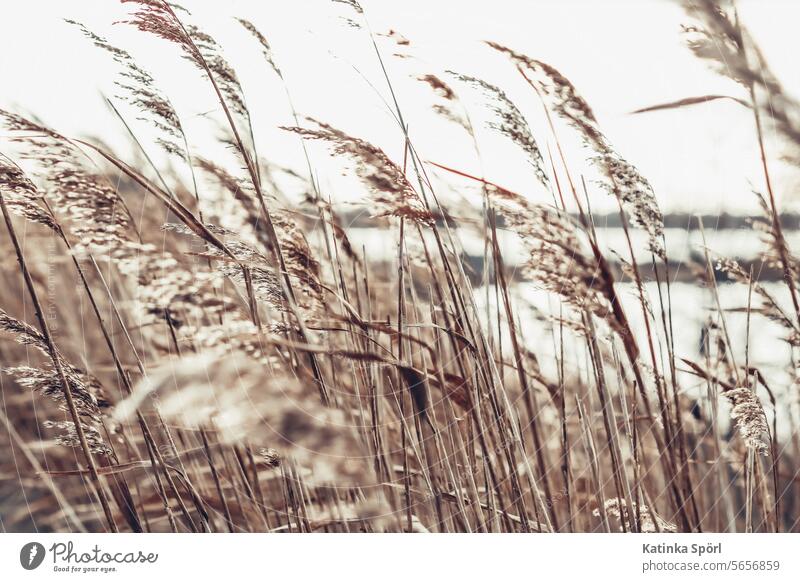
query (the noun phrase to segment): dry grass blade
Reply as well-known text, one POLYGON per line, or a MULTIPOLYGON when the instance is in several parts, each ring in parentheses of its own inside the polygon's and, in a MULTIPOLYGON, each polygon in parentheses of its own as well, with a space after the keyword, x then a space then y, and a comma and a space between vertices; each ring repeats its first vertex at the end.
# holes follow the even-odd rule
POLYGON ((732 96, 722 95, 703 95, 705 96, 690 97, 671 102, 650 106, 632 111, 631 113, 636 114, 665 110, 676 109, 693 105, 706 103, 719 100, 730 100, 749 109, 751 107, 746 101, 732 96))

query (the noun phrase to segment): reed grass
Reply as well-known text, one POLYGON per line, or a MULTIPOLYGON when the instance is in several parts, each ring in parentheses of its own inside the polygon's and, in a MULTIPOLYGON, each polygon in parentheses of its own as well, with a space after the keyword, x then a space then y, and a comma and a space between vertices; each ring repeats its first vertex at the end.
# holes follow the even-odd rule
MULTIPOLYGON (((67 137, 36 120, 5 110, 0 179, 6 283, 0 295, 3 496, 27 500, 23 511, 3 502, 0 525, 5 531, 272 532, 603 532, 800 531, 796 383, 771 387, 749 352, 752 340, 791 346, 787 367, 796 377, 800 322, 796 283, 800 270, 785 237, 764 139, 763 118, 769 115, 791 149, 800 145, 792 100, 773 76, 731 5, 707 0, 687 2, 689 49, 742 86, 742 95, 709 95, 641 108, 637 115, 730 99, 751 111, 763 171, 762 264, 780 268, 792 310, 732 258, 704 254, 693 266, 696 285, 709 299, 701 358, 677 352, 664 221, 651 183, 613 147, 588 103, 555 67, 496 43, 487 44, 518 70, 530 101, 543 107, 551 132, 539 136, 504 89, 463 72, 420 72, 417 79, 433 90, 431 109, 460 130, 479 156, 482 145, 461 93, 477 92, 490 119, 486 127, 519 149, 551 204, 539 203, 467 168, 451 168, 422 157, 382 51, 358 1, 336 1, 384 76, 370 82, 388 91, 387 110, 397 124, 393 144, 378 145, 296 112, 286 85, 292 117, 282 128, 302 146, 308 167, 291 173, 308 194, 294 201, 271 179, 275 168, 256 151, 257 133, 243 85, 215 39, 195 25, 188 11, 162 0, 122 0, 130 14, 121 24, 166 41, 202 75, 224 121, 221 138, 237 162, 229 167, 196 148, 169 98, 131 54, 76 22, 69 22, 119 66, 114 111, 141 152, 147 152, 135 124, 115 104, 123 104, 154 130, 164 158, 186 172, 168 172, 157 157, 126 159, 95 139, 67 137), (394 257, 389 267, 352 243, 340 210, 321 185, 308 149, 318 143, 365 187, 364 204, 394 257), (548 337, 530 338, 525 299, 510 274, 499 233, 516 234, 526 252, 522 277, 550 295, 552 311, 538 315, 548 337), (614 257, 599 239, 590 202, 610 195, 617 203, 627 245, 614 257), (748 290, 746 335, 733 336, 718 288, 720 275, 748 290), (455 208, 440 195, 432 171, 477 194, 471 208, 455 208), (578 137, 601 181, 587 185, 583 168, 569 164, 560 144, 578 137), (463 258, 462 236, 483 242, 481 285, 476 285, 463 258), (781 326, 781 337, 750 338, 750 319, 767 318, 781 326), (649 264, 638 262, 632 229, 644 230, 649 264), (620 296, 626 285, 634 290, 635 315, 620 296), (552 342, 552 361, 543 361, 535 346, 552 342), (401 159, 385 153, 400 143, 401 159)), ((253 23, 239 20, 249 40, 282 84, 280 57, 253 23)), ((412 41, 393 32, 398 44, 410 49, 412 41)))

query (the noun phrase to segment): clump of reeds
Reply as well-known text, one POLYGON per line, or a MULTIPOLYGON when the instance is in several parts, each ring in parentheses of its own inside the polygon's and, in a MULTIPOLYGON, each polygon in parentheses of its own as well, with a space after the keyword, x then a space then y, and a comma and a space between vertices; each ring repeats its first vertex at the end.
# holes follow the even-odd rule
MULTIPOLYGON (((93 139, 74 139, 30 118, 0 110, 8 134, 0 147, 0 202, 6 227, 0 240, 9 269, 19 269, 0 293, 0 330, 12 340, 1 344, 4 415, 15 458, 26 462, 3 473, 47 477, 24 485, 29 515, 0 513, 5 529, 205 532, 234 531, 580 532, 778 531, 797 530, 797 459, 792 417, 779 413, 785 396, 768 383, 750 352, 749 320, 760 315, 782 326, 782 337, 795 352, 800 343, 800 307, 786 309, 777 292, 731 257, 694 268, 713 305, 695 313, 706 322, 699 361, 676 352, 670 279, 662 214, 648 180, 613 148, 589 105, 555 67, 495 43, 488 45, 511 59, 548 117, 565 121, 584 142, 601 179, 579 193, 574 177, 587 169, 563 155, 558 129, 538 136, 511 91, 466 74, 453 74, 453 86, 428 71, 411 76, 433 90, 432 109, 463 128, 478 156, 481 144, 459 92, 477 89, 489 111, 488 127, 518 147, 533 170, 531 191, 547 190, 552 206, 500 186, 505 180, 423 160, 362 5, 352 0, 336 0, 359 35, 368 34, 388 87, 404 147, 401 162, 380 147, 318 120, 296 116, 281 127, 304 142, 321 142, 364 184, 370 219, 359 217, 393 251, 389 259, 350 242, 349 219, 326 193, 309 154, 303 171, 288 170, 304 195, 292 198, 272 176, 273 165, 259 157, 246 89, 215 39, 197 27, 188 11, 163 0, 122 0, 131 10, 123 22, 167 42, 206 79, 226 128, 219 140, 234 153, 233 168, 191 140, 168 96, 129 52, 74 21, 85 37, 118 64, 116 101, 128 104, 157 131, 152 140, 191 176, 191 185, 147 155, 147 140, 114 108, 142 157, 128 160, 93 139), (626 234, 628 220, 646 231, 652 266, 639 265, 629 236, 629 258, 602 245, 589 202, 605 189, 617 198, 626 234), (480 185, 482 208, 449 208, 427 172, 432 166, 480 185), (551 310, 527 317, 532 308, 501 243, 502 229, 515 233, 523 246, 523 278, 548 294, 551 310), (723 308, 717 283, 720 274, 750 291, 746 307, 723 308), (466 260, 461 236, 478 236, 484 246, 481 270, 466 260), (642 312, 642 325, 632 323, 622 293, 626 278, 635 284, 634 306, 642 312), (735 314, 749 321, 745 337, 732 334, 727 322, 735 314), (732 405, 727 418, 716 409, 720 399, 732 405), (543 151, 560 153, 545 164, 543 151)), ((688 29, 691 50, 748 89, 748 98, 734 98, 754 111, 765 176, 764 217, 754 220, 764 236, 763 265, 780 270, 793 300, 799 267, 785 239, 759 125, 768 99, 777 99, 776 120, 783 137, 797 138, 790 100, 772 75, 754 75, 763 58, 731 9, 706 0, 691 4, 700 24, 688 29)), ((270 77, 288 88, 269 40, 251 21, 238 20, 260 49, 270 77)), ((713 96, 646 108, 642 112, 715 101, 713 96)), ((392 45, 409 46, 407 38, 390 30, 392 45)))
POLYGON ((628 211, 633 223, 648 233, 650 251, 664 259, 663 236, 663 217, 650 184, 646 178, 630 163, 616 152, 600 129, 598 122, 590 106, 579 94, 571 82, 553 67, 541 61, 527 57, 499 44, 490 42, 489 46, 509 56, 529 83, 535 87, 548 108, 576 129, 594 153, 593 161, 601 170, 607 180, 605 184, 610 193, 616 196, 628 211))

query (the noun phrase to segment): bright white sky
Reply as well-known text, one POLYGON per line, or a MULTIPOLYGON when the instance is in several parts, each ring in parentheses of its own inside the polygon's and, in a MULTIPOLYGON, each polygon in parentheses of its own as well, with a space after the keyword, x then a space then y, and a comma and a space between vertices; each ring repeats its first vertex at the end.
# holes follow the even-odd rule
MULTIPOLYGON (((503 87, 529 118, 543 150, 548 136, 539 104, 509 62, 479 41, 494 40, 553 65, 569 78, 592 106, 611 142, 649 178, 665 211, 717 212, 724 209, 743 213, 754 207, 749 184, 762 188, 751 116, 733 103, 719 102, 679 110, 632 116, 633 109, 690 96, 717 93, 739 94, 740 88, 708 71, 683 47, 679 25, 688 21, 677 3, 662 1, 481 1, 362 1, 372 30, 379 34, 394 29, 412 41, 411 47, 398 47, 389 39, 379 40, 417 146, 427 158, 479 174, 480 166, 464 133, 430 113, 431 93, 413 76, 450 69, 486 79, 503 87), (390 56, 398 48, 419 58, 401 60, 390 56)), ((346 26, 339 17, 350 14, 347 7, 327 0, 210 2, 183 0, 200 25, 217 38, 240 75, 255 120, 260 155, 282 164, 302 169, 298 140, 276 128, 292 123, 282 88, 260 58, 260 50, 232 19, 233 15, 250 18, 270 40, 299 112, 313 116, 380 145, 392 156, 399 156, 403 141, 382 100, 389 98, 366 33, 346 26)), ((64 133, 97 136, 114 145, 123 144, 124 131, 103 105, 99 92, 113 93, 114 68, 105 54, 91 47, 62 17, 74 18, 132 53, 176 103, 197 149, 212 148, 211 139, 220 132, 201 114, 215 108, 207 86, 171 46, 113 21, 123 18, 126 7, 110 0, 30 0, 7 5, 0 23, 0 107, 32 112, 64 133)), ((800 2, 752 0, 739 2, 741 16, 760 44, 773 69, 792 93, 800 93, 796 25, 800 20, 800 2)), ((486 176, 502 185, 537 195, 531 174, 520 155, 501 139, 481 131, 482 155, 486 176)), ((314 148, 314 160, 327 191, 347 200, 351 183, 339 179, 339 168, 314 148)), ((786 203, 800 195, 791 189, 796 180, 775 162, 779 190, 786 203)), ((577 146, 567 148, 574 171, 581 172, 584 155, 577 146)), ((481 105, 471 98, 469 108, 479 120, 481 105)), ((593 207, 601 209, 608 200, 598 193, 593 207)), ((781 153, 775 143, 771 153, 776 159, 781 153)))

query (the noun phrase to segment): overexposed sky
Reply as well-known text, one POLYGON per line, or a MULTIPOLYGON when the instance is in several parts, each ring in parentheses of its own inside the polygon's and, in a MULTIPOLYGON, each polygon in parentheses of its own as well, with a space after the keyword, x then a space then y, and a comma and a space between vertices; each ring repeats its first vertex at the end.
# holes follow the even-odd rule
MULTIPOLYGON (((763 188, 751 115, 731 102, 716 102, 676 111, 629 115, 635 109, 684 97, 714 93, 742 94, 740 88, 708 71, 682 44, 680 25, 689 21, 677 3, 651 0, 569 1, 478 0, 404 1, 363 0, 370 27, 376 34, 396 30, 412 43, 398 47, 391 38, 378 38, 417 148, 429 159, 488 176, 491 180, 534 196, 541 196, 521 155, 501 138, 481 129, 481 163, 462 131, 431 114, 432 93, 413 77, 429 72, 440 74, 449 69, 479 77, 501 86, 528 117, 543 151, 551 140, 537 100, 509 62, 479 41, 491 39, 555 66, 574 83, 593 108, 610 141, 651 180, 664 211, 717 212, 723 210, 746 212, 754 207, 750 187, 763 188), (414 58, 392 57, 398 50, 414 58)), ((197 23, 217 38, 240 75, 255 124, 260 155, 283 165, 303 168, 298 139, 276 128, 293 124, 283 88, 261 59, 259 48, 231 17, 249 17, 271 42, 297 110, 376 143, 394 157, 401 155, 403 139, 383 100, 390 99, 366 31, 349 28, 340 17, 350 15, 348 7, 325 0, 215 2, 183 0, 197 23)), ((196 149, 214 154, 213 138, 220 134, 213 121, 214 100, 207 86, 173 46, 113 22, 123 19, 127 7, 111 0, 30 0, 6 6, 0 28, 0 107, 32 112, 64 133, 95 136, 123 148, 125 131, 104 106, 100 93, 113 94, 114 65, 62 19, 73 18, 131 52, 175 102, 196 149)), ((790 92, 800 93, 796 23, 800 21, 800 2, 751 0, 739 2, 740 15, 762 48, 772 68, 790 92)), ((352 199, 351 184, 339 177, 339 168, 316 147, 311 150, 323 185, 334 198, 352 199)), ((779 192, 787 205, 799 198, 793 173, 774 163, 779 192)), ((563 134, 573 172, 583 172, 585 154, 567 130, 563 134)), ((463 95, 473 118, 485 116, 476 95, 463 95)), ((609 201, 598 191, 593 206, 601 210, 609 201)), ((770 152, 776 160, 782 152, 774 142, 770 152)))

